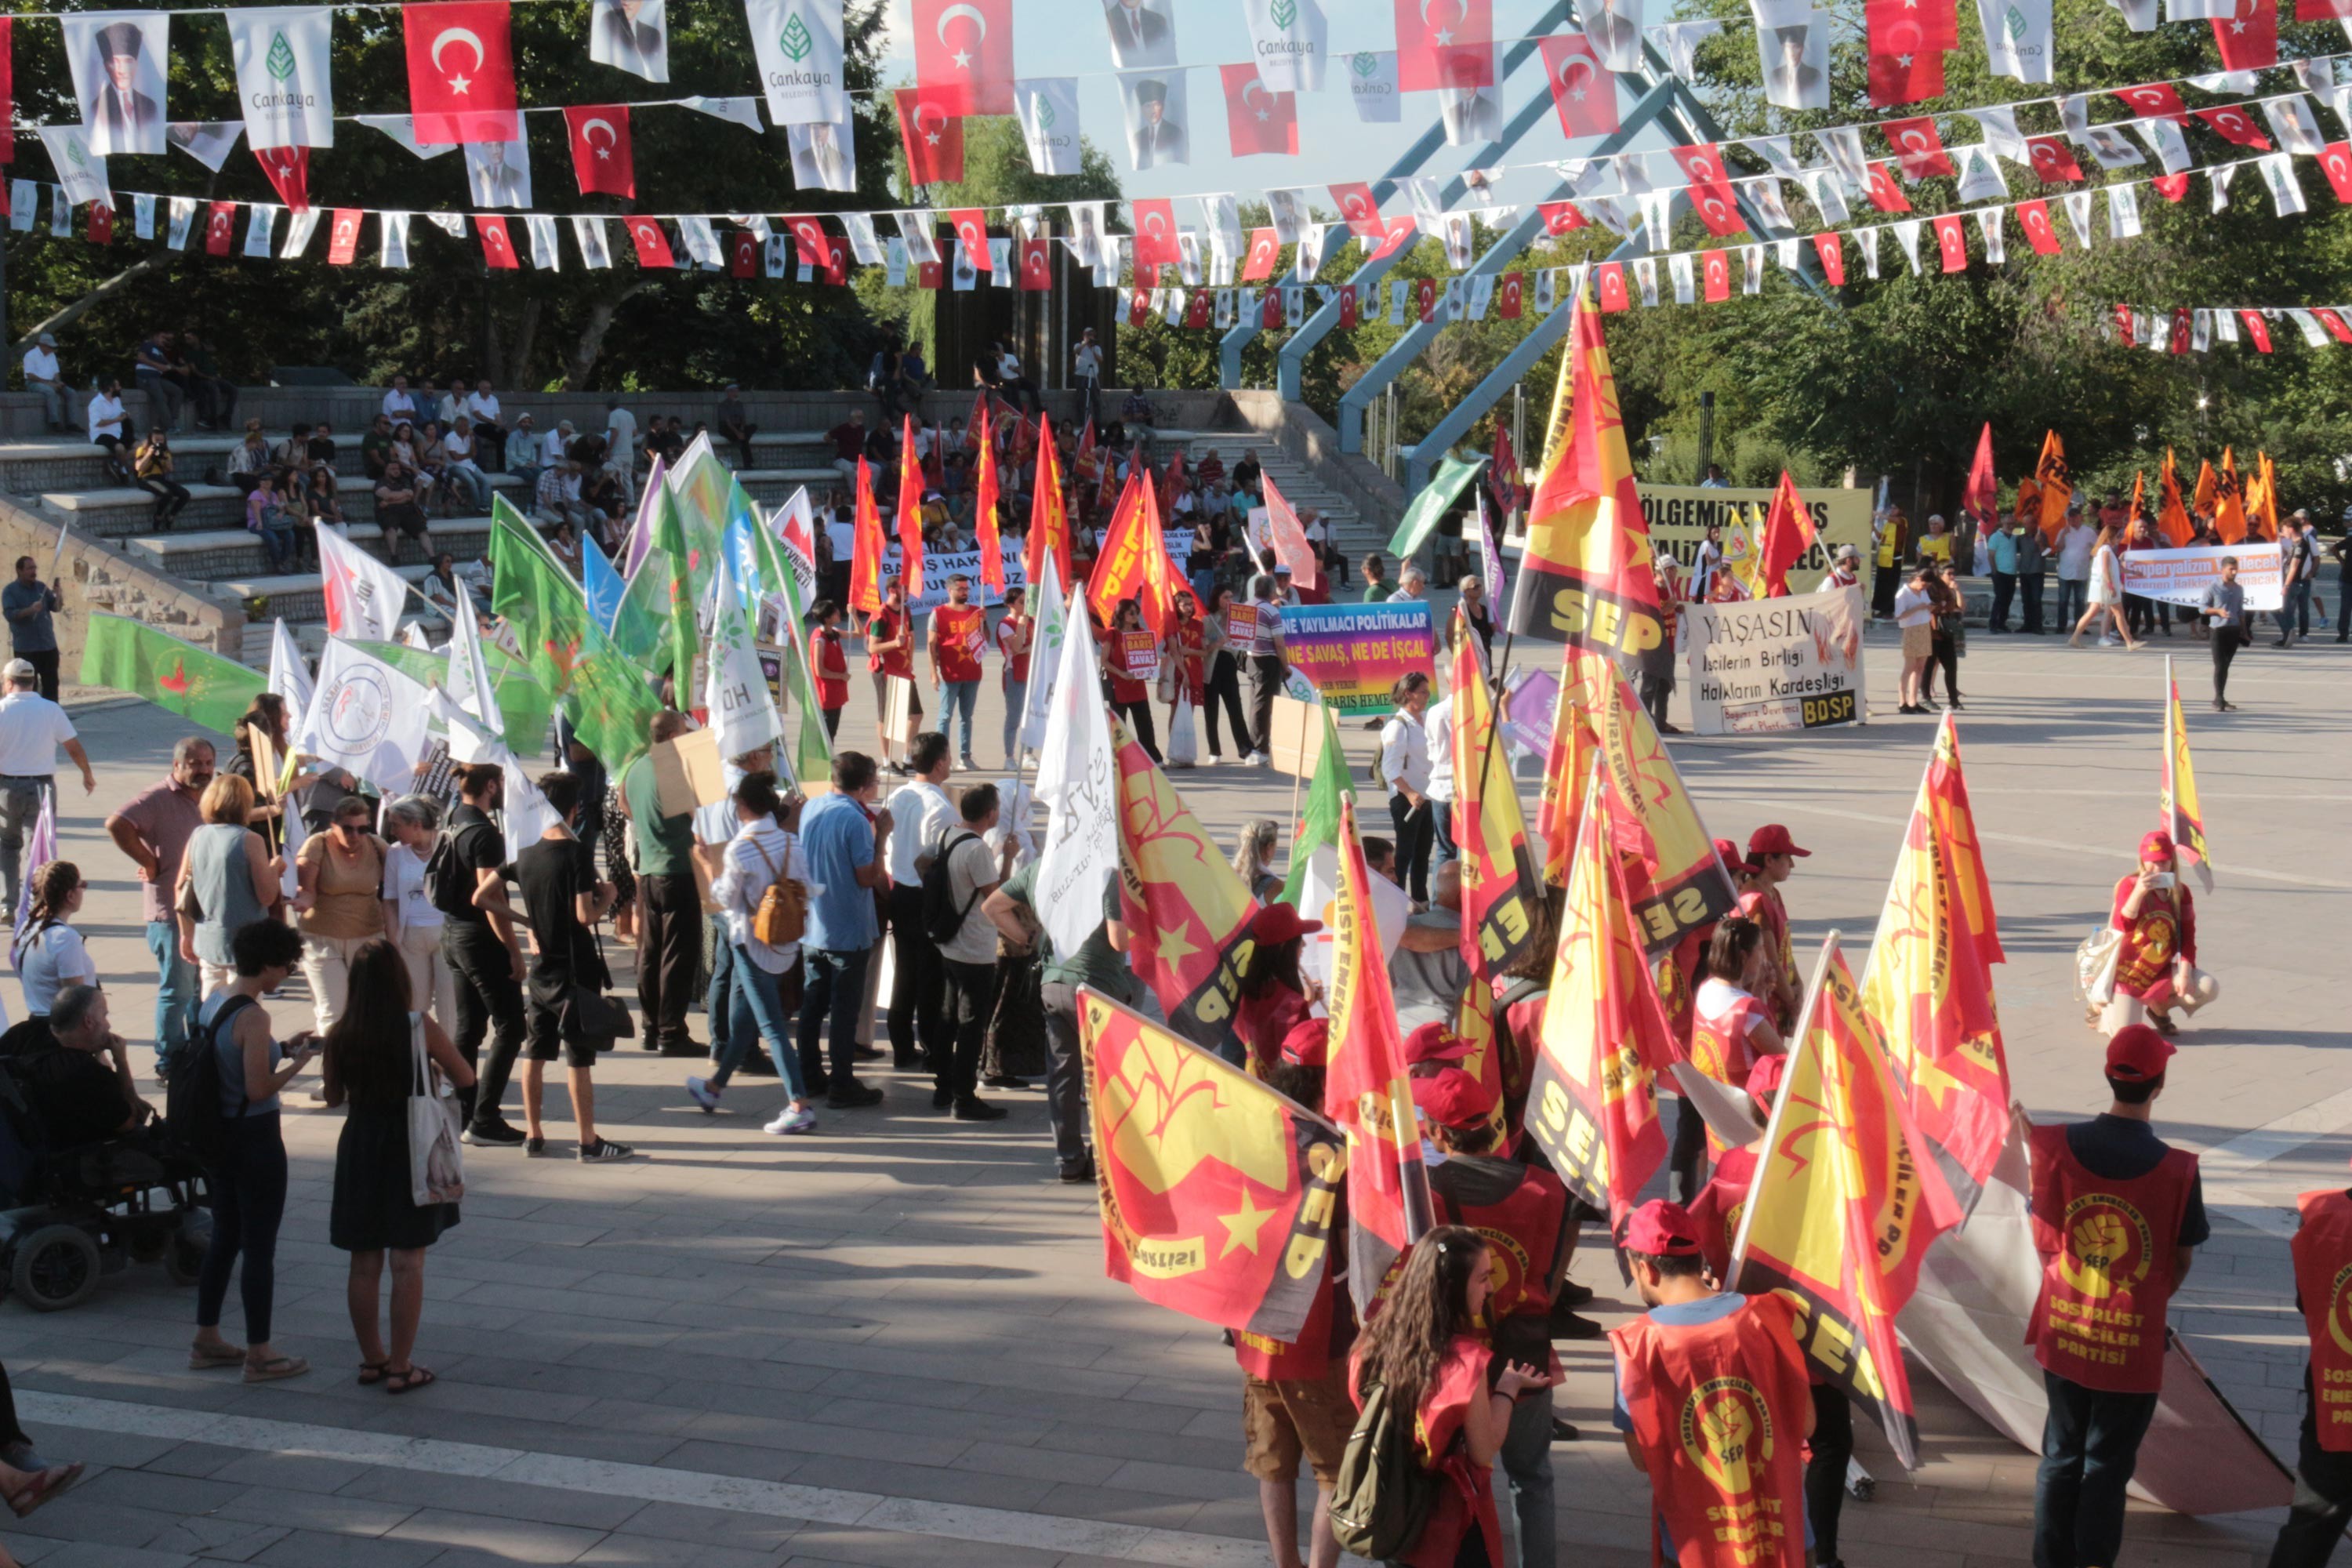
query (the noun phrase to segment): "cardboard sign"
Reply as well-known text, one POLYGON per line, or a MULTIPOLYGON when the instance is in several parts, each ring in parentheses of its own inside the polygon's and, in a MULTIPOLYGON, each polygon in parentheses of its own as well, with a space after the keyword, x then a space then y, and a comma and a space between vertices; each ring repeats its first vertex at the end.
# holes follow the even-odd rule
POLYGON ((649 752, 657 785, 657 807, 664 816, 682 816, 725 799, 727 792, 722 763, 719 755, 715 732, 706 729, 688 731, 673 740, 656 744, 649 752))

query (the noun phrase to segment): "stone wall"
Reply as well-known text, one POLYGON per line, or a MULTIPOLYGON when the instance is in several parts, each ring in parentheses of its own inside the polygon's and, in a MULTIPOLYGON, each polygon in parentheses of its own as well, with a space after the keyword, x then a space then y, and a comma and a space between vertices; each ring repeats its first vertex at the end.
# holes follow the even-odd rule
POLYGON ((47 580, 53 557, 58 559, 56 575, 65 609, 55 619, 63 677, 70 683, 79 670, 89 611, 104 611, 136 618, 226 658, 241 659, 247 615, 240 604, 209 597, 201 584, 166 575, 131 558, 111 542, 69 532, 61 558, 58 553, 58 528, 52 521, 0 500, 0 552, 11 565, 19 556, 31 555, 47 580))

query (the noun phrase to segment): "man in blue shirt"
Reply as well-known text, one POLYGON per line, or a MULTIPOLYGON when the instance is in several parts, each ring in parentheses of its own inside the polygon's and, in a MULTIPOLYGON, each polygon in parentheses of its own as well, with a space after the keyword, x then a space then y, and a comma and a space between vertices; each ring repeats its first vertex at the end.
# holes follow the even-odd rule
POLYGON ((873 1106, 884 1099, 881 1089, 861 1084, 855 1079, 858 1009, 867 1004, 867 970, 880 936, 874 890, 887 880, 884 849, 892 824, 887 809, 876 813, 870 805, 878 794, 878 770, 871 756, 846 750, 835 755, 832 773, 834 791, 805 808, 799 831, 812 889, 803 944, 806 977, 797 1041, 808 1091, 826 1093, 829 1106, 842 1110, 873 1106), (824 1068, 819 1039, 829 1014, 831 1021, 832 1071, 824 1068))
POLYGON ((52 616, 62 605, 55 589, 38 581, 37 560, 29 554, 16 559, 15 580, 0 590, 0 614, 7 620, 12 655, 32 665, 37 674, 40 696, 53 702, 58 700, 59 658, 52 616))

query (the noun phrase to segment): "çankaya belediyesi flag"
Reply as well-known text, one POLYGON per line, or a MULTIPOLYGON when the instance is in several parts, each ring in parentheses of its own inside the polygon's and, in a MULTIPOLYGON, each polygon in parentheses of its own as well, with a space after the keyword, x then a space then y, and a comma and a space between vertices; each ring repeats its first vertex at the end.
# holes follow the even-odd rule
POLYGON ((249 143, 256 148, 333 146, 334 112, 331 55, 331 10, 324 7, 251 9, 230 8, 222 13, 228 27, 241 106, 249 143))
POLYGON ((428 700, 430 689, 378 658, 331 635, 321 658, 312 703, 292 742, 304 753, 341 767, 387 791, 399 792, 414 786, 416 767, 430 749, 428 700))
POLYGON ((1948 712, 1939 728, 1901 846, 1864 976, 1861 1002, 1882 1033, 1887 1060, 1919 1129, 1979 1188, 1989 1179, 2009 1131, 2011 1096, 1990 965, 2005 959, 1961 764, 1955 723, 1948 712))
POLYGON ((1510 967, 1534 942, 1538 886, 1507 747, 1494 735, 1495 708, 1479 655, 1482 644, 1465 629, 1454 648, 1451 674, 1452 770, 1454 776, 1453 836, 1458 850, 1461 910, 1460 951, 1466 964, 1480 983, 1489 982, 1510 967))
POLYGON ((2202 891, 2212 891, 2210 856, 2179 698, 2168 654, 2167 658, 2167 709, 2160 787, 2160 826, 2173 838, 2177 863, 2195 872, 2202 891))
POLYGON ((2053 0, 1976 0, 1990 73, 2029 83, 2047 83, 2053 80, 2053 0))
MULTIPOLYGON (((1239 1003, 1240 962, 1246 953, 1248 924, 1257 906, 1207 830, 1182 801, 1165 773, 1119 722, 1108 721, 1117 774, 1115 809, 1123 919, 1129 933, 1129 967, 1156 994, 1171 1029, 1213 1050, 1227 1037, 1239 1003)), ((1073 614, 1066 649, 1078 644, 1076 629, 1085 617, 1073 614)), ((1100 710, 1099 683, 1088 681, 1092 703, 1100 710)))
MULTIPOLYGON (((1103 921, 1107 887, 1118 874, 1120 857, 1119 788, 1112 732, 1102 697, 1095 644, 1085 615, 1067 616, 1066 631, 1051 682, 1050 707, 1041 744, 1034 795, 1049 808, 1033 901, 1055 952, 1074 954, 1103 921)), ((1033 665, 1033 688, 1043 668, 1033 665)))
POLYGON ((1832 933, 1790 1048, 1791 1059, 1758 1153, 1756 1172, 1733 1250, 1734 1289, 1748 1295, 1776 1291, 1798 1309, 1808 1363, 1823 1380, 1871 1411, 1906 1468, 1918 1467, 1915 1407, 1895 1330, 1895 1318, 1914 1291, 1922 1260, 1937 1236, 1959 1223, 1961 1213, 1911 1116, 1832 933))
POLYGON ((1328 54, 1328 21, 1321 0, 1243 0, 1255 70, 1269 91, 1322 91, 1328 54))
POLYGON ((1214 1324, 1280 1342, 1298 1338, 1323 1283, 1336 1197, 1347 1163, 1340 1131, 1244 1071, 1090 989, 1080 990, 1079 1031, 1086 1054, 1108 1277, 1129 1283, 1144 1299, 1214 1324))
POLYGON ((842 0, 746 0, 745 9, 760 77, 772 120, 780 126, 839 122, 850 109, 844 77, 844 23, 842 0))
POLYGON ((1033 172, 1042 175, 1065 175, 1079 174, 1081 153, 1077 79, 1074 77, 1024 79, 1014 83, 1015 108, 1033 172))
POLYGON ((254 698, 272 689, 262 673, 132 619, 100 612, 90 612, 79 680, 82 684, 107 688, 141 697, 214 731, 229 733, 254 698))
POLYGON ((42 144, 49 155, 56 174, 68 202, 77 205, 91 203, 110 204, 110 193, 106 159, 92 150, 87 130, 80 126, 37 126, 42 144))

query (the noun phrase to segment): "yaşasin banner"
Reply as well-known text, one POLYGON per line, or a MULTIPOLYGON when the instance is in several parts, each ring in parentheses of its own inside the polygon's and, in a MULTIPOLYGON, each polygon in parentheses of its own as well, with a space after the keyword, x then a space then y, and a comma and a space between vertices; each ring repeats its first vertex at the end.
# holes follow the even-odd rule
POLYGON ((1863 627, 1867 612, 1860 587, 1851 586, 1800 596, 1685 606, 1684 626, 1695 732, 1703 735, 1777 732, 1865 722, 1863 627))
POLYGON ((1425 601, 1391 601, 1381 604, 1285 606, 1281 611, 1285 642, 1292 664, 1308 679, 1319 698, 1342 718, 1387 712, 1393 709, 1393 687, 1401 676, 1416 671, 1435 679, 1435 636, 1431 607, 1425 601))

